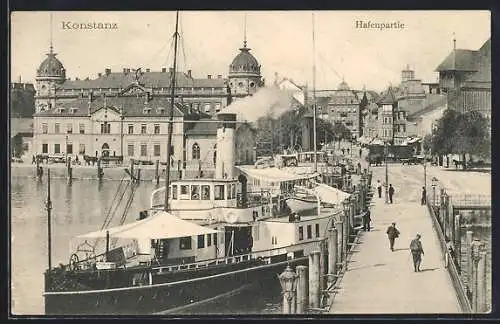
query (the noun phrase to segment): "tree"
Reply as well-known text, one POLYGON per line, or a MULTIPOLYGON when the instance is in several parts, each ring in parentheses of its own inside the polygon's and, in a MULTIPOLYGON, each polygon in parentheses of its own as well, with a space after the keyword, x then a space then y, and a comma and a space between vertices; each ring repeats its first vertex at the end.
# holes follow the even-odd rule
MULTIPOLYGON (((491 155, 490 146, 491 141, 489 137, 487 120, 478 111, 472 111, 464 113, 449 109, 448 108, 437 122, 436 127, 432 130, 431 146, 432 152, 439 155, 452 154, 460 154, 464 158, 461 160, 465 161, 465 154, 472 153, 487 157, 491 155)), ((466 163, 462 164, 464 170, 466 167, 466 163)))

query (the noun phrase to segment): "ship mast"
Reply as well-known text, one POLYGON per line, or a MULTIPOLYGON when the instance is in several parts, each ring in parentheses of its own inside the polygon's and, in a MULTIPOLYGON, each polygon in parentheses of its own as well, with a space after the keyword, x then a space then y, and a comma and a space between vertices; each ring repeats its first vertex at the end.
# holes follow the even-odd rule
POLYGON ((313 65, 313 136, 314 158, 314 171, 316 174, 317 170, 317 134, 316 129, 317 127, 316 122, 317 124, 316 117, 317 119, 316 104, 316 75, 315 52, 315 39, 314 16, 314 11, 312 14, 312 39, 313 65))
POLYGON ((47 220, 48 248, 48 270, 49 275, 52 268, 51 254, 51 243, 52 239, 51 234, 51 216, 52 204, 50 196, 51 196, 50 191, 50 168, 48 168, 47 171, 48 186, 47 189, 47 199, 45 207, 46 207, 47 213, 47 220))
POLYGON ((169 210, 169 188, 170 178, 171 156, 172 137, 173 127, 173 121, 174 101, 175 97, 176 77, 177 52, 178 38, 178 30, 179 14, 179 10, 176 13, 176 23, 174 37, 174 56, 172 73, 171 78, 171 98, 170 111, 168 123, 168 129, 167 152, 166 170, 165 195, 164 210, 167 211, 169 210))

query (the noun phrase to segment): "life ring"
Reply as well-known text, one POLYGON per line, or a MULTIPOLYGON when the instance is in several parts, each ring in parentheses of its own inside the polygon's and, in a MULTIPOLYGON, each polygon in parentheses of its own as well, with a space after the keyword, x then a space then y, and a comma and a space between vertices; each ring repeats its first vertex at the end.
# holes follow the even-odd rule
POLYGON ((79 267, 78 262, 79 264, 79 259, 77 254, 72 254, 70 257, 68 267, 70 271, 74 271, 78 269, 79 267))

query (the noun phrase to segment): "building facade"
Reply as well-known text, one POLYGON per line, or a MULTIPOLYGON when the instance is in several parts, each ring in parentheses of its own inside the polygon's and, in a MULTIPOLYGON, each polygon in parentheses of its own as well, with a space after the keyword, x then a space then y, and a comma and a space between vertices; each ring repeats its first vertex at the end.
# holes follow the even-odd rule
POLYGON ((439 86, 442 92, 447 93, 447 104, 448 108, 464 112, 473 110, 478 111, 484 116, 489 119, 491 118, 491 39, 488 39, 479 50, 456 49, 455 42, 453 50, 435 70, 439 73, 439 86))

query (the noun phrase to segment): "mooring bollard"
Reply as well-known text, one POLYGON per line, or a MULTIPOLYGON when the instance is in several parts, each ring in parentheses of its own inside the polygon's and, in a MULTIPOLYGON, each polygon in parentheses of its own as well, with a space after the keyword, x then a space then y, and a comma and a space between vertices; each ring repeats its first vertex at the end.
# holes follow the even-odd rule
POLYGON ((484 313, 488 312, 487 297, 487 282, 486 278, 487 270, 486 272, 487 258, 487 252, 481 250, 479 257, 477 268, 477 313, 484 313))
POLYGON ((314 251, 309 254, 309 308, 318 308, 320 303, 320 297, 319 276, 320 278, 319 265, 320 251, 314 251))
POLYGON ((283 296, 283 314, 294 314, 296 309, 295 304, 296 300, 295 296, 297 289, 297 281, 298 277, 294 271, 293 271, 289 265, 285 269, 283 273, 278 276, 282 288, 283 296))
POLYGON ((157 185, 159 185, 160 178, 159 175, 159 160, 156 160, 155 171, 156 186, 157 185))
POLYGON ((298 275, 297 296, 297 301, 296 312, 299 314, 303 314, 308 306, 308 277, 307 273, 308 267, 300 265, 296 267, 296 271, 298 275))
POLYGON ((337 266, 338 240, 338 236, 337 238, 338 233, 336 228, 330 228, 329 230, 328 245, 328 275, 329 273, 328 280, 328 285, 329 287, 331 283, 335 281, 335 278, 337 266))

